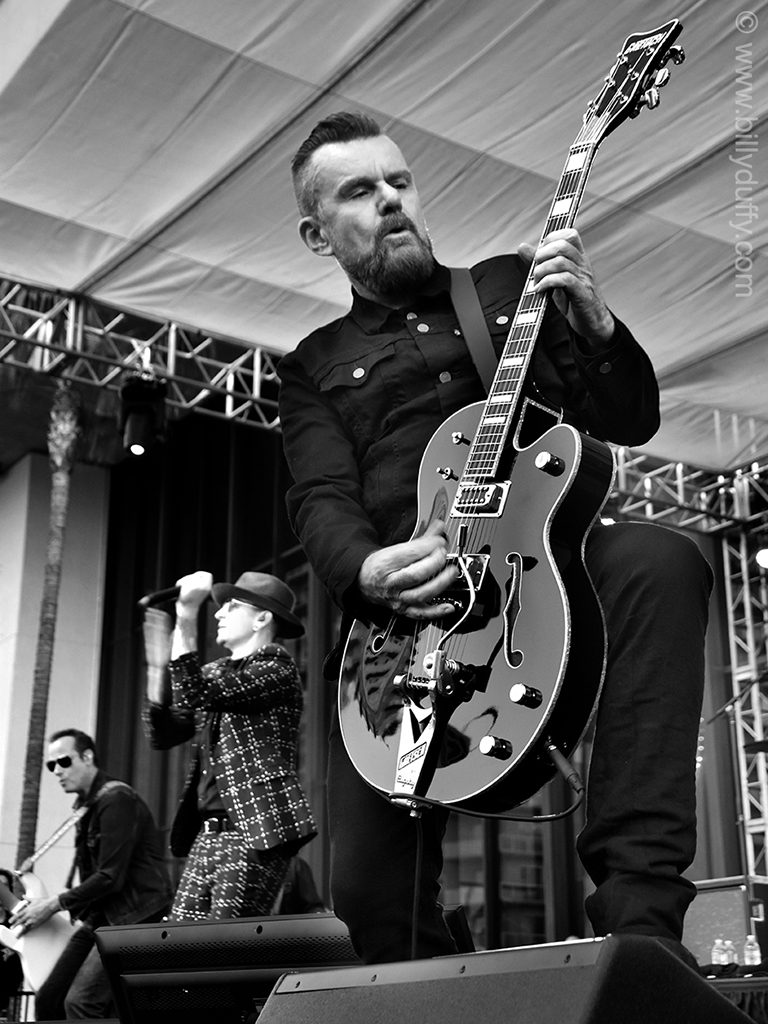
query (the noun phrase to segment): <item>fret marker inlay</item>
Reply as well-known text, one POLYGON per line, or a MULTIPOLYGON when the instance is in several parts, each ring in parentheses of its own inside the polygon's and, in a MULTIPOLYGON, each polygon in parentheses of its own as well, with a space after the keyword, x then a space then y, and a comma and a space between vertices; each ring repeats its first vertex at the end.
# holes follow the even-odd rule
POLYGON ((579 169, 584 166, 587 156, 587 151, 576 152, 571 154, 566 165, 566 171, 570 171, 579 169))

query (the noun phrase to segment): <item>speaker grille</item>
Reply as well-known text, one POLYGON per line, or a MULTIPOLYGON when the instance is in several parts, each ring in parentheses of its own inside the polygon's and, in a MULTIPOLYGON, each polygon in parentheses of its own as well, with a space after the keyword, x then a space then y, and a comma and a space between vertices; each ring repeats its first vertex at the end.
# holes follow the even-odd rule
POLYGON ((350 964, 359 962, 348 935, 310 934, 302 936, 269 936, 263 939, 253 934, 207 941, 201 938, 193 941, 176 942, 171 936, 167 941, 161 940, 155 943, 125 944, 120 951, 122 971, 127 972, 151 969, 155 971, 174 969, 182 965, 186 968, 242 967, 275 965, 288 966, 302 966, 343 963, 350 964))

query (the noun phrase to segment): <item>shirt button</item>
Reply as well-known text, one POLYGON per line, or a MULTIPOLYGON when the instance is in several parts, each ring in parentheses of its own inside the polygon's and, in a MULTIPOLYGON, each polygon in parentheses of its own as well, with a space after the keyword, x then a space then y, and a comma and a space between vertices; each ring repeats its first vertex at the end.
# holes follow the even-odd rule
POLYGON ((405 315, 407 320, 411 320, 416 319, 417 315, 413 312, 409 312, 405 315))
POLYGON ((496 324, 503 325, 509 322, 509 317, 506 315, 501 315, 496 318, 496 324))
POLYGON ((356 367, 352 372, 353 378, 357 379, 361 379, 365 374, 365 368, 361 367, 356 367))
POLYGON ((452 377, 451 373, 448 371, 442 371, 439 375, 439 381, 444 384, 445 384, 451 381, 452 377))
POLYGON ((463 335, 460 329, 456 328, 455 328, 453 332, 455 336, 459 337, 463 335))
POLYGON ((607 361, 600 364, 599 369, 599 373, 604 374, 611 372, 612 368, 612 362, 607 361))
POLYGON ((417 325, 417 331, 421 333, 425 333, 429 332, 430 328, 427 324, 422 322, 417 325))

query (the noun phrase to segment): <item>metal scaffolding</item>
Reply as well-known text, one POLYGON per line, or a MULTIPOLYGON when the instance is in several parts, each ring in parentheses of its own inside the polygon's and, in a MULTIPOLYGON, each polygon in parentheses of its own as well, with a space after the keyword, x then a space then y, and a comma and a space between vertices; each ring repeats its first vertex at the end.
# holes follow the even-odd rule
POLYGON ((76 384, 118 391, 127 376, 146 373, 167 382, 166 405, 177 414, 195 411, 268 429, 278 429, 276 355, 254 346, 186 328, 173 322, 157 322, 106 306, 83 297, 59 294, 0 278, 0 364, 66 380, 76 384))
POLYGON ((760 686, 768 681, 768 580, 754 558, 759 546, 768 546, 768 465, 756 463, 724 475, 689 467, 679 463, 662 463, 626 449, 616 449, 617 473, 616 488, 609 502, 610 510, 623 518, 644 518, 676 527, 720 536, 728 630, 732 701, 727 710, 734 727, 731 734, 737 768, 738 803, 744 875, 763 878, 768 876, 768 772, 765 753, 751 746, 765 739, 764 724, 768 710, 768 689, 760 686))
POLYGON ((768 877, 768 772, 765 753, 750 746, 765 739, 764 723, 768 712, 768 687, 760 687, 768 681, 768 579, 754 558, 759 546, 768 546, 768 465, 757 462, 729 473, 714 473, 676 463, 662 463, 627 449, 616 449, 617 473, 616 488, 609 501, 610 511, 624 518, 644 518, 676 527, 720 536, 722 562, 726 596, 732 702, 727 711, 733 723, 734 759, 737 765, 738 811, 742 829, 743 874, 754 877, 768 877))
MULTIPOLYGON (((240 341, 217 337, 170 322, 158 322, 109 307, 85 297, 59 293, 0 278, 0 365, 72 381, 85 386, 118 390, 128 374, 146 373, 168 382, 166 405, 178 415, 192 411, 238 421, 263 429, 278 430, 277 396, 279 355, 240 341)), ((768 680, 768 586, 765 573, 753 559, 760 537, 768 545, 768 465, 756 463, 723 474, 661 460, 624 448, 616 448, 617 482, 605 512, 620 518, 643 518, 677 528, 720 536, 726 593, 735 728, 746 875, 768 875, 768 777, 765 754, 745 749, 764 738, 763 723, 768 707, 759 682, 768 680)))
POLYGON ((745 874, 756 876, 768 876, 768 774, 765 754, 753 746, 766 738, 764 724, 768 710, 768 697, 764 685, 768 680, 766 669, 768 650, 768 591, 765 572, 755 564, 756 542, 751 535, 743 532, 733 538, 723 538, 724 575, 729 613, 729 641, 733 699, 732 712, 735 724, 741 818, 744 835, 745 874))

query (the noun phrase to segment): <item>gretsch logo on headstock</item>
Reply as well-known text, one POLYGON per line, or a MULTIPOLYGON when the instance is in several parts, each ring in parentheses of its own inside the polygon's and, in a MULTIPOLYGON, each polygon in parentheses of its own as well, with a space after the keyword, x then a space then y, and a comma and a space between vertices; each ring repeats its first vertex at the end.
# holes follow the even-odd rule
POLYGON ((623 52, 626 54, 645 49, 653 49, 664 37, 664 33, 658 33, 655 35, 644 39, 638 40, 626 47, 626 48, 623 52))

